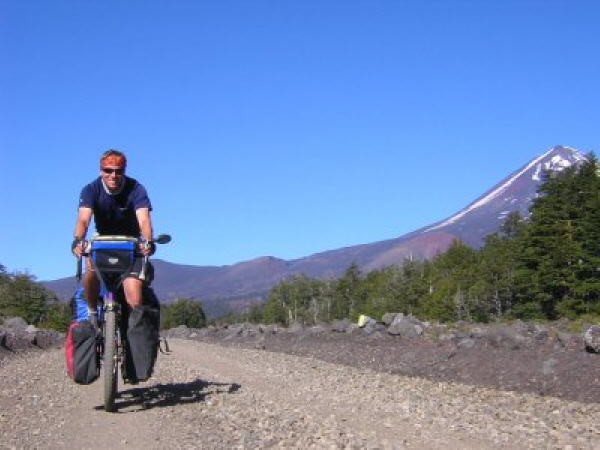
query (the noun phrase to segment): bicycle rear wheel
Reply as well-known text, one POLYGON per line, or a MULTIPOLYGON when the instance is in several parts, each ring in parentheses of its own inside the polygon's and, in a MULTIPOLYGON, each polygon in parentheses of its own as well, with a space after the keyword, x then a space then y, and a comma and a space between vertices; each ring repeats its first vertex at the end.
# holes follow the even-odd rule
POLYGON ((117 337, 117 315, 115 309, 109 309, 105 312, 104 355, 104 408, 107 412, 111 412, 115 411, 115 402, 117 391, 117 374, 118 368, 117 337))

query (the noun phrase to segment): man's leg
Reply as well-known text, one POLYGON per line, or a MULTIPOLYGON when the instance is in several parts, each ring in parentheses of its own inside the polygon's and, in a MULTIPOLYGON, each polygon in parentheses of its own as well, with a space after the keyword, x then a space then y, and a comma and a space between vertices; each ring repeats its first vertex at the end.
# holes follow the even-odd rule
POLYGON ((142 289, 143 285, 143 281, 133 277, 128 277, 124 280, 123 284, 125 295, 126 300, 130 308, 132 309, 143 304, 142 289))
POLYGON ((134 262, 133 267, 128 277, 124 279, 123 285, 126 301, 132 311, 135 307, 142 306, 144 302, 143 295, 144 282, 151 282, 153 277, 153 270, 152 265, 141 257, 137 257, 134 262), (145 280, 139 279, 140 275, 143 271, 145 275, 145 280))

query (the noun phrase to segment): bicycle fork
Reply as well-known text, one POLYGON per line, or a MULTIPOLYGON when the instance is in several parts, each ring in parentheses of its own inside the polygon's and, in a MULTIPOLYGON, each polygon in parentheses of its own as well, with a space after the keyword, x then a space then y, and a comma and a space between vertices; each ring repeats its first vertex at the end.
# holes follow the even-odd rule
MULTIPOLYGON (((116 340, 115 344, 116 348, 115 357, 115 366, 122 360, 122 354, 123 350, 122 348, 120 324, 121 321, 120 306, 115 299, 115 293, 108 291, 104 297, 104 305, 103 309, 104 315, 103 319, 105 320, 108 312, 114 312, 116 319, 116 328, 115 332, 116 340)), ((105 337, 106 333, 103 333, 103 340, 105 337)))

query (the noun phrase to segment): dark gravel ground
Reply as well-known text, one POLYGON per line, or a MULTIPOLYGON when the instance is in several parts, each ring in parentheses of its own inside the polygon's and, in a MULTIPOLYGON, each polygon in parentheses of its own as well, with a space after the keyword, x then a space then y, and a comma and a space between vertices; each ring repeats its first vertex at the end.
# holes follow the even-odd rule
POLYGON ((587 403, 600 403, 600 355, 586 352, 581 338, 575 335, 571 338, 561 342, 554 340, 529 346, 497 347, 483 341, 467 346, 461 346, 451 342, 435 342, 424 338, 404 339, 382 333, 366 336, 359 333, 287 333, 279 332, 257 336, 202 334, 192 333, 190 338, 221 345, 263 349, 269 351, 316 358, 325 361, 382 372, 424 378, 436 381, 463 383, 496 389, 531 393, 542 396, 550 396, 587 403))

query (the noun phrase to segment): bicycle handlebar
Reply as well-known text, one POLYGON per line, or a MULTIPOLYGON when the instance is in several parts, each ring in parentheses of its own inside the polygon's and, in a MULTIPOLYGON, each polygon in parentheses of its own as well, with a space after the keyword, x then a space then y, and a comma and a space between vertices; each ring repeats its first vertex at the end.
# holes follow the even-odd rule
MULTIPOLYGON (((81 281, 82 273, 82 256, 89 256, 89 251, 90 243, 95 240, 102 241, 126 241, 135 242, 149 246, 156 244, 164 244, 169 243, 172 239, 171 235, 167 234, 160 234, 157 238, 146 241, 142 238, 136 238, 128 236, 114 235, 100 235, 95 237, 90 240, 84 240, 83 252, 80 257, 77 258, 77 268, 76 277, 79 282, 81 281)), ((145 269, 149 256, 144 255, 144 264, 140 275, 140 279, 145 280, 145 269)))

